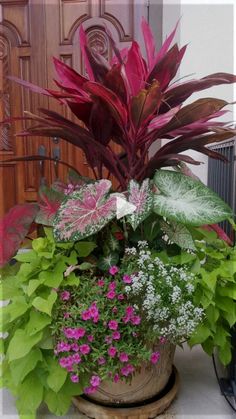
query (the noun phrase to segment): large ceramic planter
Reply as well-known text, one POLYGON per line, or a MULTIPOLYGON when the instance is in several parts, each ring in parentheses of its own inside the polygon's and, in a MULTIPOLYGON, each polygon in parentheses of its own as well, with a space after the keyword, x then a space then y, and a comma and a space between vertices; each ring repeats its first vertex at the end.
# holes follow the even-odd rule
POLYGON ((73 402, 79 411, 91 418, 96 419, 152 419, 167 409, 176 396, 179 388, 179 376, 177 371, 173 364, 175 346, 170 344, 158 345, 153 349, 160 352, 160 361, 155 365, 144 365, 134 376, 130 384, 107 382, 102 384, 97 392, 88 398, 78 397, 74 398, 73 402))
POLYGON ((168 382, 172 372, 175 347, 174 345, 167 343, 163 345, 156 345, 154 350, 160 352, 160 358, 157 364, 155 365, 148 363, 148 365, 144 365, 134 375, 130 384, 123 381, 119 383, 107 382, 102 383, 97 392, 89 396, 90 399, 104 405, 126 404, 124 405, 139 403, 149 400, 156 396, 164 389, 168 382))

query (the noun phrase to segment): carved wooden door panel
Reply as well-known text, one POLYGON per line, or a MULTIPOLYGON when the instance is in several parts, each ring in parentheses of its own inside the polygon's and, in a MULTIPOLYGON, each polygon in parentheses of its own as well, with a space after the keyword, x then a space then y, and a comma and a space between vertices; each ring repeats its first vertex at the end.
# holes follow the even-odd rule
MULTIPOLYGON (((0 23, 0 120, 10 117, 22 116, 25 109, 36 114, 39 107, 46 107, 58 111, 71 118, 69 112, 53 101, 20 87, 5 77, 10 74, 30 81, 43 87, 55 87, 53 81, 55 74, 51 58, 55 56, 73 67, 80 72, 85 72, 78 37, 79 25, 83 23, 91 47, 100 52, 106 58, 110 57, 112 53, 110 44, 104 30, 104 23, 107 25, 118 45, 122 47, 128 46, 133 39, 140 39, 140 23, 141 17, 146 15, 145 0, 136 2, 131 0, 0 0, 0 4, 2 19, 0 23)), ((1 183, 0 210, 2 214, 15 203, 36 200, 38 185, 45 181, 49 184, 57 177, 65 178, 66 170, 62 165, 55 166, 52 162, 40 166, 40 162, 32 163, 12 162, 0 166, 1 183)), ((15 138, 14 134, 25 128, 21 121, 16 121, 13 127, 7 126, 1 127, 0 148, 0 159, 4 160, 22 155, 28 155, 41 153, 50 156, 55 156, 78 168, 83 175, 92 176, 83 155, 79 150, 60 139, 36 137, 24 138, 15 138)))

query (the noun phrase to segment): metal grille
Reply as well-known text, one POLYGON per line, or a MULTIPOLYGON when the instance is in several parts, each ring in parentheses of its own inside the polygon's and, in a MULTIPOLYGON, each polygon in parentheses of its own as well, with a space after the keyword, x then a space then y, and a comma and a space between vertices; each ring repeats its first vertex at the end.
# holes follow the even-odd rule
MULTIPOLYGON (((209 158, 208 167, 208 186, 213 190, 226 202, 227 202, 234 212, 234 215, 236 212, 236 138, 219 145, 214 145, 209 148, 222 154, 228 159, 228 163, 225 163, 219 160, 209 158)), ((229 236, 233 240, 234 240, 232 228, 228 221, 225 221, 219 224, 229 236)))

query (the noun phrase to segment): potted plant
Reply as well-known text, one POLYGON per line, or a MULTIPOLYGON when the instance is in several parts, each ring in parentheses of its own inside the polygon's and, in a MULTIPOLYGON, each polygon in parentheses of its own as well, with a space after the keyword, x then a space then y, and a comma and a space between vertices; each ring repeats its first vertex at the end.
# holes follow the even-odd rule
MULTIPOLYGON (((189 339, 190 344, 201 343, 208 354, 218 345, 224 364, 230 361, 228 329, 236 320, 235 304, 231 296, 231 284, 235 289, 235 250, 224 243, 225 235, 215 224, 224 219, 232 219, 232 210, 214 193, 192 176, 185 163, 201 164, 181 152, 192 148, 215 158, 223 158, 220 154, 207 149, 208 144, 230 138, 236 133, 232 127, 215 119, 223 114, 227 101, 213 98, 199 99, 188 105, 182 104, 192 93, 219 84, 236 82, 236 76, 220 72, 200 79, 170 84, 178 69, 186 48, 171 47, 176 28, 156 54, 153 37, 147 23, 143 20, 142 27, 146 48, 147 61, 143 58, 138 44, 134 41, 128 50, 119 51, 108 30, 104 28, 115 53, 111 63, 87 47, 85 32, 80 28, 80 43, 89 79, 58 60, 53 59, 59 79, 57 83, 61 90, 55 91, 40 88, 22 80, 14 80, 36 92, 51 96, 68 106, 79 120, 75 123, 50 110, 41 109, 42 116, 28 114, 25 118, 35 124, 18 135, 29 136, 34 134, 60 137, 82 149, 94 174, 93 180, 83 177, 74 170, 69 171, 67 183, 57 182, 50 186, 39 189, 39 203, 19 205, 11 209, 1 222, 1 261, 4 277, 1 283, 3 299, 10 302, 3 309, 3 385, 8 387, 17 398, 17 408, 21 414, 34 415, 42 400, 55 415, 67 413, 72 397, 84 393, 103 403, 142 403, 164 390, 170 378, 175 345, 189 339), (42 234, 32 242, 28 252, 16 253, 33 224, 44 226, 42 234), (153 142, 170 139, 149 158, 149 150, 153 142), (141 396, 139 379, 144 380, 145 388, 151 392, 141 396), (119 144, 121 152, 114 151, 113 143, 119 144), (13 266, 6 265, 13 256, 16 262, 13 266), (119 383, 128 391, 121 395, 119 383), (112 186, 109 176, 116 178, 116 184, 112 186), (178 170, 160 169, 172 166, 178 170), (199 228, 206 225, 209 231, 199 228)), ((42 160, 42 156, 21 156, 18 160, 42 160)), ((145 411, 145 417, 160 411, 150 403, 152 413, 145 411)), ((117 411, 114 415, 123 415, 117 411)))

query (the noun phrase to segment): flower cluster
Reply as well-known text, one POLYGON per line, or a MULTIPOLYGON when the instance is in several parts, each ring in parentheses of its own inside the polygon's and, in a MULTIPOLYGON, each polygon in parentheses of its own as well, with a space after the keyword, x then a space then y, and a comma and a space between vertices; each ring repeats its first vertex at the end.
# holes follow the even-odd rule
POLYGON ((196 279, 194 274, 190 272, 188 267, 184 266, 176 266, 169 264, 165 264, 156 256, 152 254, 145 242, 139 242, 139 250, 132 248, 126 250, 126 258, 124 262, 130 270, 131 283, 126 285, 125 290, 130 300, 135 301, 135 305, 140 313, 142 313, 150 327, 156 335, 165 337, 173 343, 179 343, 189 337, 194 331, 196 327, 202 319, 203 315, 203 310, 194 304, 193 297, 196 285, 196 279))
POLYGON ((144 361, 155 364, 159 361, 160 353, 151 351, 151 347, 147 345, 144 321, 134 305, 129 302, 125 288, 133 281, 128 273, 122 273, 117 266, 112 266, 105 277, 84 277, 79 286, 71 291, 64 289, 60 291, 60 298, 54 313, 54 327, 53 332, 55 343, 54 352, 60 365, 68 371, 72 382, 81 382, 84 393, 90 394, 96 391, 102 380, 109 379, 115 381, 131 379, 133 373, 144 361))

